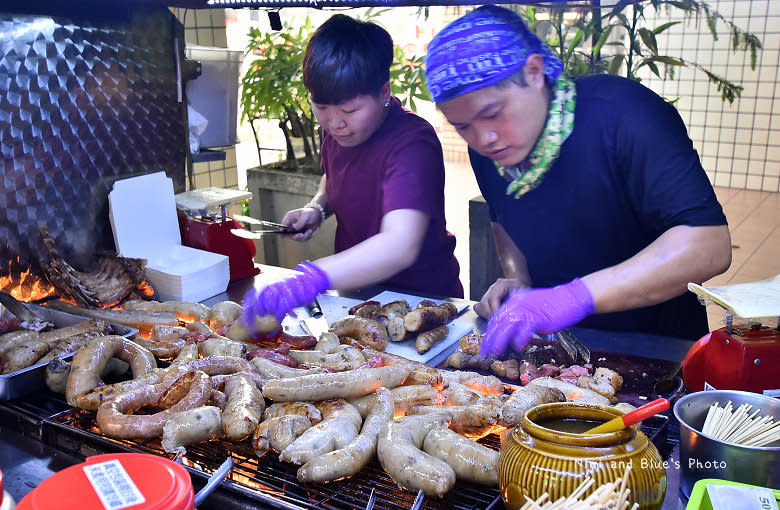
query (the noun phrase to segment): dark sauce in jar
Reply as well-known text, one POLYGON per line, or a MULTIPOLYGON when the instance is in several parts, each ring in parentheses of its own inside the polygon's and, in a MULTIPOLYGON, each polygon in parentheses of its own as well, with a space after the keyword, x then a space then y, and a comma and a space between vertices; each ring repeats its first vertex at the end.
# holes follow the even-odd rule
POLYGON ((542 427, 552 430, 569 433, 582 434, 591 429, 604 423, 604 421, 598 420, 590 420, 578 418, 552 418, 536 421, 535 422, 536 424, 542 427))

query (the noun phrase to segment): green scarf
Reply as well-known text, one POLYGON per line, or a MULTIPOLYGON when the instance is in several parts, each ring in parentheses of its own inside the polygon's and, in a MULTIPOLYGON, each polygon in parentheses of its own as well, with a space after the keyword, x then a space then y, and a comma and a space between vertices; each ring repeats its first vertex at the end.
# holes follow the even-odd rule
POLYGON ((574 113, 576 102, 576 88, 574 82, 569 78, 561 74, 554 83, 553 94, 549 109, 545 127, 529 157, 518 165, 506 167, 496 165, 499 174, 503 176, 509 175, 512 179, 506 190, 506 194, 512 194, 518 198, 536 188, 559 155, 561 146, 572 132, 574 123, 574 113))

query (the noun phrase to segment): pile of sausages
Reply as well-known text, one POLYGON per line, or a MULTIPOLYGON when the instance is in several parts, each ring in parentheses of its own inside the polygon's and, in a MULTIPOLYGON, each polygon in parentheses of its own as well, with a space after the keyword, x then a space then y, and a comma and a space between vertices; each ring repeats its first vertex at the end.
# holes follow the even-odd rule
POLYGON ((449 330, 447 323, 453 320, 458 314, 457 306, 447 302, 439 304, 429 300, 421 300, 414 310, 405 299, 394 301, 384 304, 371 300, 356 305, 349 310, 350 317, 335 322, 331 330, 339 336, 356 337, 365 344, 383 350, 388 341, 397 342, 415 338, 415 346, 418 353, 422 354, 447 337, 449 330))
POLYGON ((163 449, 172 453, 198 442, 216 439, 248 441, 258 455, 278 455, 281 461, 299 464, 298 479, 305 483, 325 483, 353 476, 375 457, 400 487, 415 492, 422 488, 427 495, 441 497, 460 480, 496 486, 498 452, 473 440, 519 422, 525 410, 538 404, 567 399, 561 391, 543 386, 529 386, 507 394, 500 379, 474 372, 441 370, 396 356, 363 342, 365 331, 353 331, 356 339, 327 331, 317 339, 284 335, 248 341, 246 332, 237 321, 242 311, 238 303, 224 302, 209 308, 199 304, 139 302, 125 306, 135 313, 175 313, 180 325, 158 324, 151 327, 148 337, 101 336, 92 340, 74 355, 72 364, 47 366, 47 381, 52 390, 64 392, 69 405, 94 412, 102 434, 119 438, 161 438, 163 449), (133 376, 109 385, 103 379, 125 370, 133 376))

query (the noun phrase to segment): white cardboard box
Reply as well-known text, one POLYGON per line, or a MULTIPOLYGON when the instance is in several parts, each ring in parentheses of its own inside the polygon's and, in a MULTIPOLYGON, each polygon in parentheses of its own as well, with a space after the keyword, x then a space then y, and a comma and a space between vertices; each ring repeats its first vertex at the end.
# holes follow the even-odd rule
POLYGON ((225 291, 229 282, 229 260, 226 256, 181 245, 181 240, 172 181, 161 171, 115 182, 109 196, 109 213, 117 252, 126 257, 142 258, 147 260, 146 275, 154 287, 160 300, 198 302, 225 291))

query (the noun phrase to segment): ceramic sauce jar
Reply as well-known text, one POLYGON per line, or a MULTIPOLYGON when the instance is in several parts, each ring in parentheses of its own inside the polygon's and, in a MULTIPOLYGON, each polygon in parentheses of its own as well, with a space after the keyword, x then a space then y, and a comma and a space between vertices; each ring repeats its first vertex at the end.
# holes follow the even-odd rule
POLYGON ((663 502, 667 481, 665 465, 657 449, 637 426, 610 433, 592 435, 563 431, 545 427, 540 423, 567 422, 586 422, 583 430, 623 414, 620 410, 605 406, 564 402, 540 405, 527 411, 520 425, 507 432, 501 448, 498 469, 499 484, 507 509, 516 510, 526 503, 525 495, 534 501, 546 492, 551 501, 568 496, 589 476, 596 481, 585 495, 604 484, 622 478, 629 464, 631 469, 627 484, 631 492, 629 499, 632 503, 637 502, 642 510, 659 509, 663 502))

